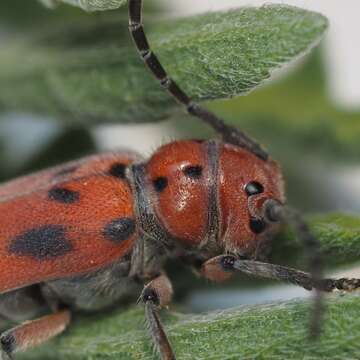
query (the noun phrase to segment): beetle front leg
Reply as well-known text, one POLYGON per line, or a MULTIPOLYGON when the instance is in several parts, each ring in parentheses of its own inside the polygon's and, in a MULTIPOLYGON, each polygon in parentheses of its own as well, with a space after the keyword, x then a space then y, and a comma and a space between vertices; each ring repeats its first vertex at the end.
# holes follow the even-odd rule
POLYGON ((2 333, 0 337, 1 357, 3 360, 12 359, 15 352, 27 350, 26 349, 40 344, 64 331, 70 322, 71 315, 69 310, 62 310, 50 315, 44 316, 38 319, 26 322, 2 333))
POLYGON ((175 356, 170 343, 165 332, 158 313, 159 309, 168 305, 171 300, 173 292, 172 286, 170 281, 166 275, 160 275, 145 286, 142 292, 140 299, 145 304, 145 314, 147 322, 149 326, 150 334, 162 360, 175 360, 175 356))
POLYGON ((295 285, 300 286, 307 290, 318 290, 324 292, 331 292, 335 290, 339 290, 349 292, 360 288, 360 279, 352 278, 344 278, 336 279, 328 278, 318 279, 313 277, 312 274, 288 267, 280 265, 272 264, 259 261, 239 259, 231 255, 221 255, 210 259, 203 264, 201 271, 203 276, 211 280, 216 280, 217 277, 226 277, 237 271, 256 277, 265 278, 291 283, 295 285))

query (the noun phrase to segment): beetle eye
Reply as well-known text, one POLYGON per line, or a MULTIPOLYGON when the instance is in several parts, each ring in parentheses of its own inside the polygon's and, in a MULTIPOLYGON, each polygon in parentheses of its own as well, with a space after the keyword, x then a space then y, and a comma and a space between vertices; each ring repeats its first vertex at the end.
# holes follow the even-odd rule
POLYGON ((245 186, 245 190, 248 196, 259 194, 263 192, 264 191, 264 187, 259 183, 255 181, 251 182, 250 182, 245 186))
POLYGON ((266 224, 262 219, 254 217, 253 216, 250 220, 250 223, 249 223, 251 231, 255 233, 255 234, 259 234, 265 230, 266 228, 266 224))

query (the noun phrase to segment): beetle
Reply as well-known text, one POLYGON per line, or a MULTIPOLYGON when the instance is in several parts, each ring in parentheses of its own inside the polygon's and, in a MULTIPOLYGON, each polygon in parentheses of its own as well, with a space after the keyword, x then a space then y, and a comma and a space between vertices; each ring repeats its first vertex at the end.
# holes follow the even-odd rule
MULTIPOLYGON (((130 33, 143 60, 164 88, 193 116, 212 126, 221 135, 221 140, 197 140, 175 141, 160 147, 147 161, 131 151, 112 152, 88 157, 10 181, 0 186, 0 315, 4 318, 18 321, 31 319, 44 312, 49 314, 21 324, 3 333, 0 337, 1 351, 4 358, 13 359, 14 353, 39 344, 62 332, 71 323, 71 312, 79 310, 98 311, 117 303, 128 294, 139 291, 152 337, 161 359, 176 359, 159 316, 159 309, 170 303, 173 292, 171 282, 163 270, 166 260, 177 258, 184 259, 206 278, 216 281, 226 280, 237 271, 257 276, 285 281, 316 291, 351 290, 360 287, 360 279, 321 279, 321 256, 317 242, 299 213, 286 205, 283 180, 280 167, 258 143, 197 104, 169 77, 154 53, 150 49, 142 24, 142 0, 128 0, 130 33), (291 224, 310 255, 310 273, 256 260, 264 246, 282 223, 291 224)), ((320 296, 317 295, 317 309, 320 310, 320 296)), ((314 332, 319 320, 315 316, 314 332)))

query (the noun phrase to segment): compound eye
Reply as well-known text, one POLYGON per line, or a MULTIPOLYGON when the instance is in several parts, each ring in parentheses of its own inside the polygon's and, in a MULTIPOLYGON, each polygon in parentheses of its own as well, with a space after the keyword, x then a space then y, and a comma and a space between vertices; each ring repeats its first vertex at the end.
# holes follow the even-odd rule
POLYGON ((260 219, 261 218, 252 217, 249 224, 250 228, 253 233, 258 234, 262 233, 266 228, 266 224, 264 220, 260 219))
POLYGON ((245 186, 245 190, 248 196, 259 194, 264 192, 264 187, 259 183, 255 181, 251 182, 250 182, 245 186))

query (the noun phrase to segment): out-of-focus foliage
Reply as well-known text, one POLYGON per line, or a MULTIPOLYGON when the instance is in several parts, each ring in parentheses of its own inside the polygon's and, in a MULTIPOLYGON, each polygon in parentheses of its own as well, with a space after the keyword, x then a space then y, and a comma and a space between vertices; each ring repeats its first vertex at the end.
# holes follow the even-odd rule
POLYGON ((325 66, 320 51, 316 50, 313 55, 282 79, 247 96, 224 102, 213 102, 209 106, 223 116, 230 122, 246 128, 256 137, 261 138, 271 145, 272 151, 281 156, 285 149, 291 159, 300 148, 307 156, 313 152, 335 158, 358 160, 360 155, 360 142, 358 141, 360 133, 360 111, 346 111, 337 107, 329 96, 326 75, 324 71, 325 66))
MULTIPOLYGON (((146 70, 135 51, 132 43, 120 41, 123 30, 119 18, 102 18, 96 21, 90 16, 89 21, 78 21, 75 26, 65 21, 62 27, 54 27, 45 33, 43 29, 34 36, 25 36, 14 39, 0 50, 0 108, 54 115, 60 120, 75 118, 87 123, 95 123, 110 121, 125 122, 153 121, 162 119, 178 109, 174 102, 160 87, 146 70)), ((165 23, 159 22, 151 26, 150 40, 169 72, 195 100, 227 98, 247 92, 269 77, 270 72, 305 52, 319 40, 328 25, 326 19, 318 14, 288 6, 265 6, 260 8, 246 8, 223 13, 213 13, 165 23)))
POLYGON ((51 11, 42 5, 37 1, 31 0, 27 1, 21 0, 2 0, 0 3, 0 31, 3 31, 8 37, 3 36, 0 48, 3 48, 7 42, 7 38, 10 43, 13 38, 14 34, 23 32, 28 33, 37 29, 48 31, 53 26, 60 22, 67 21, 65 22, 77 21, 83 18, 89 18, 90 15, 77 8, 69 6, 61 6, 57 7, 56 11, 51 11))
MULTIPOLYGON (((313 216, 309 221, 313 232, 319 241, 324 255, 325 263, 327 267, 334 267, 345 266, 359 262, 360 256, 360 218, 356 215, 335 213, 313 216)), ((273 246, 271 260, 275 263, 287 264, 297 268, 307 268, 307 259, 304 255, 303 250, 303 245, 296 240, 296 234, 289 231, 284 233, 275 241, 273 241, 273 246)))
POLYGON ((125 4, 126 4, 126 0, 40 0, 44 5, 51 7, 55 7, 58 3, 62 2, 77 6, 87 11, 102 11, 115 9, 125 4))

